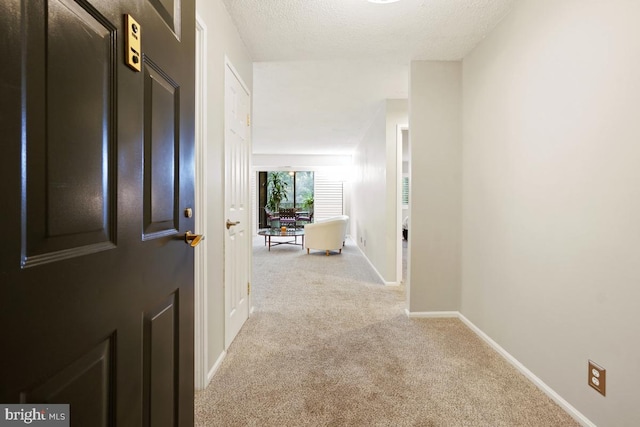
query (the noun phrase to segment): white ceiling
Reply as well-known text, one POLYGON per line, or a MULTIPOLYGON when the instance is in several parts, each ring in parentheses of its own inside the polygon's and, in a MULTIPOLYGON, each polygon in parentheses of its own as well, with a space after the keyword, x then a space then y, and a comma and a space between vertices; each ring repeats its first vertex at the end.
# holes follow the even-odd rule
POLYGON ((356 61, 339 60, 335 61, 264 62, 254 63, 253 152, 257 154, 285 153, 294 154, 350 154, 385 98, 408 98, 408 70, 406 65, 394 63, 384 63, 360 60, 356 61))
POLYGON ((269 154, 339 154, 350 153, 368 127, 375 112, 386 98, 407 98, 410 60, 459 60, 474 48, 509 11, 514 0, 404 0, 389 4, 372 4, 365 0, 223 0, 254 62, 253 103, 253 137, 254 153, 269 154))

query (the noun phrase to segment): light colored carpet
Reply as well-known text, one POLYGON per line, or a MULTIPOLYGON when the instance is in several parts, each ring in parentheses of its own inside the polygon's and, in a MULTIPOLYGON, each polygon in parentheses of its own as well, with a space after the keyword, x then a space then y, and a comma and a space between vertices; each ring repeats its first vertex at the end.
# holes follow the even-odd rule
POLYGON ((577 426, 575 421, 498 355, 457 319, 408 319, 403 312, 405 296, 403 287, 385 287, 352 242, 348 241, 341 255, 326 256, 320 252, 308 254, 297 246, 277 246, 268 252, 260 237, 254 240, 253 300, 255 311, 230 347, 226 358, 207 389, 196 394, 196 426, 558 426, 577 426))

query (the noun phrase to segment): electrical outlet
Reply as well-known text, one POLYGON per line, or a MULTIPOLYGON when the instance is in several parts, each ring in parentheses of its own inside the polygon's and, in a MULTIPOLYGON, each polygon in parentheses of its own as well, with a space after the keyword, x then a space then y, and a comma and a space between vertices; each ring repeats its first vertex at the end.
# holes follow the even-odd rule
POLYGON ((597 391, 604 396, 606 396, 606 369, 605 369, 589 359, 588 364, 588 382, 589 386, 593 388, 597 391))

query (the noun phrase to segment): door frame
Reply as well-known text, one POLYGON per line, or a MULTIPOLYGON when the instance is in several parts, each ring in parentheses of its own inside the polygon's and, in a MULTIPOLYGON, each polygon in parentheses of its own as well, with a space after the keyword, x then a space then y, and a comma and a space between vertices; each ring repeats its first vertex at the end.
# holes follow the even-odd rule
MULTIPOLYGON (((224 82, 225 94, 227 85, 226 77, 228 68, 246 92, 249 100, 249 115, 252 116, 252 94, 249 88, 227 55, 225 53, 224 62, 224 82)), ((222 280, 225 284, 224 291, 224 349, 227 350, 235 337, 230 338, 229 327, 229 322, 227 322, 227 313, 229 313, 229 301, 226 284, 226 272, 222 280)), ((249 283, 252 281, 252 250, 253 228, 249 223, 245 234, 247 251, 246 255, 246 264, 248 269, 247 276, 249 283)), ((251 179, 250 172, 252 169, 252 138, 251 125, 249 125, 247 130, 248 134, 247 138, 249 147, 247 171, 247 183, 249 187, 247 193, 247 200, 245 201, 247 208, 251 207, 251 179)), ((250 291, 247 296, 247 302, 248 306, 247 315, 247 320, 253 311, 252 296, 250 291)), ((224 133, 226 138, 226 118, 228 113, 226 99, 224 105, 224 124, 225 128, 224 133)), ((226 195, 227 187, 225 182, 223 199, 225 204, 223 208, 224 215, 226 216, 226 195)), ((251 222, 253 221, 251 209, 247 209, 247 221, 251 222)), ((223 158, 224 167, 226 168, 226 139, 223 143, 225 150, 223 158)), ((223 260, 222 264, 226 267, 226 246, 223 251, 223 260)), ((224 175, 226 178, 226 169, 224 175)))
MULTIPOLYGON (((195 132, 195 234, 204 234, 206 227, 206 214, 205 167, 207 130, 207 86, 206 82, 208 57, 207 52, 207 28, 202 18, 196 13, 196 86, 195 132)), ((208 276, 206 258, 206 250, 207 244, 206 240, 195 249, 194 282, 194 336, 194 361, 195 389, 200 390, 205 389, 210 379, 207 366, 208 358, 208 294, 206 285, 208 276)))
POLYGON ((403 139, 402 132, 405 130, 410 130, 408 124, 398 124, 396 127, 396 156, 397 164, 396 169, 397 203, 396 201, 397 209, 397 222, 396 226, 398 234, 396 240, 397 244, 396 253, 396 280, 399 285, 403 282, 403 252, 402 243, 403 239, 402 234, 402 225, 403 221, 402 214, 402 195, 403 165, 403 139))

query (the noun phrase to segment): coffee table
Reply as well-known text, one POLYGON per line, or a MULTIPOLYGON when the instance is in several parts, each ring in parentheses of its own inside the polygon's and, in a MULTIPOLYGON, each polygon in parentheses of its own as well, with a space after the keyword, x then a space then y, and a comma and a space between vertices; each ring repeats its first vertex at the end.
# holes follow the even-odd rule
POLYGON ((269 244, 268 245, 270 251, 271 246, 275 246, 283 244, 300 245, 304 249, 304 228, 298 229, 288 229, 284 232, 279 229, 267 229, 258 231, 258 235, 265 236, 265 245, 269 244), (282 241, 272 241, 272 237, 288 238, 290 240, 282 241), (298 237, 301 237, 301 244, 297 243, 298 237))

